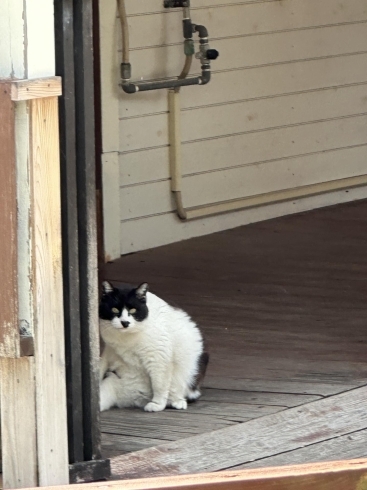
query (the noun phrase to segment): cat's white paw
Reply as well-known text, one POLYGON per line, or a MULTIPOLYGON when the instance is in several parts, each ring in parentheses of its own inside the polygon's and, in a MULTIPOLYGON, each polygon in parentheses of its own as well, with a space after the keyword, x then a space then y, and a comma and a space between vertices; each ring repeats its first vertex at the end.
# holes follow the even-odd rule
POLYGON ((148 412, 156 412, 161 411, 165 409, 165 403, 158 403, 151 401, 153 402, 149 402, 146 406, 145 404, 144 410, 148 412))
POLYGON ((179 410, 183 410, 187 409, 187 401, 185 400, 179 400, 171 403, 172 407, 179 410))

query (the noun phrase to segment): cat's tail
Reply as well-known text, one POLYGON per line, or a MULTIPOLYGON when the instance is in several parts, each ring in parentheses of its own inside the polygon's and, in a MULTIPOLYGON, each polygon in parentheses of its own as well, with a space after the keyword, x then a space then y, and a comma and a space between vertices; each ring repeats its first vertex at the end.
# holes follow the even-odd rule
POLYGON ((201 353, 201 354, 198 360, 198 371, 191 385, 188 390, 187 398, 188 402, 193 402, 197 400, 201 395, 200 387, 205 375, 208 363, 209 363, 209 352, 205 351, 201 353))

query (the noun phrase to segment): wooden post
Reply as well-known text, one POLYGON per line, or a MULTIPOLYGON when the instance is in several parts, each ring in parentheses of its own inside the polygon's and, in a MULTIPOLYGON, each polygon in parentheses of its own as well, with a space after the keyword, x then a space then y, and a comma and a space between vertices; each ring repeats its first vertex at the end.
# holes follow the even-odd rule
POLYGON ((0 299, 0 357, 20 357, 20 339, 18 323, 17 263, 17 211, 16 188, 15 141, 15 124, 14 105, 10 98, 11 82, 0 82, 0 197, 1 203, 0 226, 0 269, 2 280, 2 285, 0 299))
POLYGON ((99 334, 98 311, 98 272, 97 249, 96 210, 95 155, 94 99, 93 29, 93 13, 92 0, 74 0, 74 57, 77 142, 76 147, 77 175, 78 197, 79 256, 80 290, 80 308, 83 380, 84 426, 84 456, 86 461, 100 459, 99 389, 99 334))
POLYGON ((59 99, 60 117, 61 161, 62 217, 65 325, 66 343, 69 445, 70 481, 77 482, 106 479, 110 474, 109 460, 100 460, 99 387, 99 374, 98 275, 97 266, 95 133, 94 122, 95 118, 93 40, 92 20, 93 16, 92 0, 61 0, 55 3, 55 29, 56 69, 63 81, 63 96, 59 99))
POLYGON ((59 98, 60 145, 62 223, 63 272, 64 290, 65 340, 67 371, 68 440, 69 444, 69 463, 72 464, 84 461, 83 399, 82 378, 82 362, 80 316, 79 246, 78 233, 77 192, 76 150, 75 92, 73 5, 73 0, 61 0, 54 3, 55 13, 55 29, 56 71, 62 77, 63 89, 63 96, 59 98))
POLYGON ((10 188, 3 197, 7 212, 3 215, 12 217, 11 240, 6 240, 6 251, 11 259, 7 265, 2 250, 1 257, 2 274, 12 267, 11 279, 13 286, 6 289, 13 318, 12 322, 7 321, 1 360, 1 415, 4 488, 17 488, 38 485, 68 484, 69 478, 67 439, 63 302, 62 289, 60 179, 58 124, 58 96, 61 92, 61 82, 58 76, 44 79, 0 82, 1 102, 7 113, 2 112, 1 137, 1 148, 7 151, 5 158, 6 165, 0 167, 4 175, 0 185, 8 184, 10 188), (32 322, 34 329, 34 358, 32 348, 22 352, 20 348, 19 333, 17 302, 17 267, 23 265, 17 263, 16 190, 16 179, 15 154, 10 151, 14 147, 14 110, 16 102, 27 101, 30 118, 29 144, 30 150, 30 167, 32 250, 31 280, 33 288, 34 309, 32 322), (16 358, 26 353, 30 357, 16 358))
POLYGON ((58 101, 56 97, 34 99, 30 102, 31 128, 31 183, 33 207, 34 290, 35 316, 34 320, 35 338, 36 382, 37 439, 40 486, 56 484, 69 481, 67 435, 65 365, 64 340, 64 325, 62 281, 61 230, 60 180, 58 122, 58 101))
POLYGON ((2 455, 3 471, 3 489, 31 487, 38 484, 37 473, 36 424, 35 382, 34 378, 35 374, 34 357, 24 357, 19 359, 2 358, 0 366, 1 370, 1 408, 2 422, 1 433, 4 450, 2 455))

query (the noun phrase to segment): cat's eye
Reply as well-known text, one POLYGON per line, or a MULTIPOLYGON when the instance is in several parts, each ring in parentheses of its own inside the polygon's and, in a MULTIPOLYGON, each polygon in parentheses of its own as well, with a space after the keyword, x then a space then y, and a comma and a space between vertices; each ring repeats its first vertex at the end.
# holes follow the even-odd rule
POLYGON ((134 308, 133 308, 129 310, 129 313, 132 314, 136 313, 136 309, 134 308))
POLYGON ((112 313, 117 314, 119 314, 119 310, 116 308, 112 308, 112 313))

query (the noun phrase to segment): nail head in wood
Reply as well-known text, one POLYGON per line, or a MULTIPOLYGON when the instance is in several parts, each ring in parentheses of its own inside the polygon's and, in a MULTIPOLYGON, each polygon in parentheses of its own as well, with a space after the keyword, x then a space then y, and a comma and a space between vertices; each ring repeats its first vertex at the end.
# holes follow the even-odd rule
POLYGON ((50 77, 33 79, 15 80, 11 81, 11 99, 14 101, 22 101, 40 98, 60 96, 62 93, 62 84, 61 77, 56 76, 54 77, 50 77))

